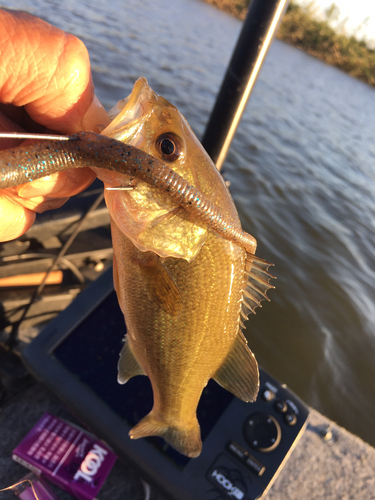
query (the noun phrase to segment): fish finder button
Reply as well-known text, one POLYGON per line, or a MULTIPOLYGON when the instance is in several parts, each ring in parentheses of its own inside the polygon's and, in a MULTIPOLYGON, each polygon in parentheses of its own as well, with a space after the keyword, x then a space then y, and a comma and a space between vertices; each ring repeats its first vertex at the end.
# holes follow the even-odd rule
POLYGON ((278 413, 286 413, 288 409, 287 403, 285 401, 281 400, 277 400, 274 405, 275 409, 278 413))
POLYGON ((245 438, 249 445, 254 449, 261 452, 269 452, 275 449, 279 445, 281 438, 281 429, 277 420, 272 416, 262 412, 258 412, 250 415, 245 421, 243 430, 245 438))
POLYGON ((289 412, 285 414, 284 418, 286 423, 290 426, 294 426, 297 422, 297 417, 295 413, 294 413, 289 412))
POLYGON ((254 457, 249 453, 240 445, 235 441, 231 440, 227 445, 227 450, 236 458, 255 474, 260 477, 262 476, 266 469, 266 467, 254 457))
POLYGON ((268 402, 272 401, 275 397, 275 393, 271 390, 269 389, 265 389, 262 394, 263 399, 268 402))

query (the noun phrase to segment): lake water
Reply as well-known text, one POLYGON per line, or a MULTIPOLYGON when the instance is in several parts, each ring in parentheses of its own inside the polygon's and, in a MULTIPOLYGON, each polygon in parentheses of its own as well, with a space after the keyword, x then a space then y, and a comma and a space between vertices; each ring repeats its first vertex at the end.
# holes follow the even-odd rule
MULTIPOLYGON (((261 365, 279 380, 286 383, 309 404, 375 446, 375 142, 375 90, 279 41, 275 41, 270 49, 224 167, 245 230, 257 238, 259 255, 275 264, 276 290, 270 292, 272 301, 249 320, 247 331, 248 340, 261 365)), ((28 11, 80 37, 89 48, 97 94, 107 109, 130 93, 135 80, 143 74, 155 90, 180 108, 198 135, 202 135, 241 26, 239 21, 198 0, 113 0, 109 2, 89 1, 3 0, 3 5, 28 11)))

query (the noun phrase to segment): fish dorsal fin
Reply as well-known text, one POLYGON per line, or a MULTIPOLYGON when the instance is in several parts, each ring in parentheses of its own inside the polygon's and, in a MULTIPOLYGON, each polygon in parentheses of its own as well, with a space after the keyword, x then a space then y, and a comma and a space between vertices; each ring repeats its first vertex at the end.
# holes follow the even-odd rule
MULTIPOLYGON (((241 315, 243 320, 247 320, 249 313, 255 313, 256 307, 261 307, 261 301, 265 299, 269 301, 270 300, 267 294, 268 290, 275 287, 269 283, 270 279, 276 278, 268 272, 268 268, 274 264, 272 264, 254 255, 247 252, 246 254, 245 269, 245 275, 247 279, 246 286, 243 293, 242 300, 241 315)), ((242 319, 240 322, 241 327, 245 328, 242 319)))
POLYGON ((134 376, 139 375, 145 375, 143 368, 142 368, 134 355, 129 343, 127 336, 125 336, 124 341, 124 345, 121 350, 120 354, 120 358, 118 364, 118 382, 121 384, 125 384, 128 380, 134 376))
POLYGON ((173 316, 178 315, 181 311, 183 306, 183 302, 181 294, 176 284, 171 275, 155 253, 148 260, 141 263, 140 266, 141 273, 146 282, 146 286, 147 292, 151 300, 167 313, 173 316))
POLYGON ((233 346, 223 363, 213 378, 216 382, 242 400, 248 402, 254 402, 257 396, 259 388, 259 376, 258 365, 254 355, 248 346, 245 338, 241 331, 239 331, 233 346))

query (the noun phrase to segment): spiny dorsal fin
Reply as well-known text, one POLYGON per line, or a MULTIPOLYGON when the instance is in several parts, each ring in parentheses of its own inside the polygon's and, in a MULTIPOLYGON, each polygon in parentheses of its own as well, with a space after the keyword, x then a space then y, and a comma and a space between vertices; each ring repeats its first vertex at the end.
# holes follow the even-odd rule
POLYGON ((257 396, 259 388, 259 376, 258 365, 254 355, 248 346, 245 338, 241 331, 239 331, 233 346, 226 359, 213 378, 216 382, 242 400, 248 402, 254 402, 257 396))
MULTIPOLYGON (((268 272, 268 268, 274 264, 272 264, 250 253, 246 253, 245 270, 245 275, 247 279, 246 287, 243 293, 242 301, 241 314, 242 317, 245 321, 250 313, 255 313, 255 307, 261 307, 261 301, 265 299, 269 301, 269 297, 267 295, 267 291, 271 288, 275 287, 269 283, 270 279, 276 278, 268 272)), ((241 319, 241 326, 243 329, 243 322, 241 319)))
POLYGON ((120 354, 120 358, 118 364, 118 382, 121 384, 125 384, 128 380, 134 376, 139 375, 146 375, 143 369, 140 365, 133 353, 129 344, 127 336, 125 336, 124 341, 124 345, 121 350, 120 354))

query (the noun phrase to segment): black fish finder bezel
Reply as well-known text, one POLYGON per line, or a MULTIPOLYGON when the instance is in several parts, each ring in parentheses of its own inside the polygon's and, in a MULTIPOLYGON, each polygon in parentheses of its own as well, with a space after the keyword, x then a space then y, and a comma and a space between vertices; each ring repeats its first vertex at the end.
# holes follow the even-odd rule
POLYGON ((157 438, 131 440, 128 436, 129 429, 152 407, 152 392, 144 385, 149 383, 146 376, 135 377, 123 386, 116 383, 116 362, 126 328, 113 289, 112 270, 109 269, 82 293, 32 341, 22 354, 28 369, 55 393, 88 428, 109 444, 120 457, 136 467, 147 481, 159 487, 170 499, 187 500, 222 498, 236 498, 240 500, 256 500, 268 490, 305 428, 309 409, 288 389, 261 370, 261 385, 257 403, 243 403, 211 380, 201 399, 198 414, 202 429, 203 449, 199 458, 187 459, 157 438), (102 331, 103 339, 97 341, 102 331))

